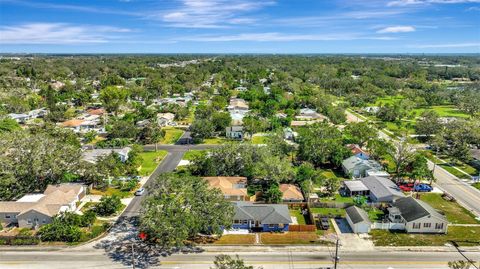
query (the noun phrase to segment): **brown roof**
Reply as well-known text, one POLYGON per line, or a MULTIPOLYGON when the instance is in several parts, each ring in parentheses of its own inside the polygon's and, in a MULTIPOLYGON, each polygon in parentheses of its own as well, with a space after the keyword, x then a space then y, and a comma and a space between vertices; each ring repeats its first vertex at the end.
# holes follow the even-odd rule
POLYGON ((360 153, 367 154, 366 152, 357 145, 355 144, 350 144, 346 146, 351 150, 352 154, 354 154, 355 155, 360 153))
POLYGON ((66 127, 77 127, 81 125, 84 121, 85 120, 73 119, 71 120, 69 120, 62 123, 63 126, 66 127))
POLYGON ((242 185, 246 185, 247 183, 247 178, 245 177, 204 177, 212 188, 219 188, 224 195, 248 196, 247 189, 245 188, 239 188, 235 185, 241 184, 242 185))
POLYGON ((97 109, 88 109, 87 112, 88 114, 93 115, 102 115, 106 112, 105 111, 103 108, 99 108, 97 109))
POLYGON ((82 189, 82 186, 79 184, 70 184, 66 183, 68 184, 49 185, 47 187, 44 192, 45 195, 47 195, 58 190, 62 191, 62 192, 66 193, 72 190, 75 192, 73 193, 79 194, 82 189))
POLYGON ((26 213, 33 210, 48 216, 53 216, 59 213, 60 208, 63 206, 68 205, 77 200, 78 194, 83 186, 76 184, 62 184, 60 185, 49 185, 45 191, 43 197, 36 202, 0 202, 0 212, 16 213, 19 215, 26 213))
POLYGON ((304 200, 303 194, 298 186, 291 184, 281 184, 279 188, 280 190, 283 194, 282 199, 285 200, 304 200))

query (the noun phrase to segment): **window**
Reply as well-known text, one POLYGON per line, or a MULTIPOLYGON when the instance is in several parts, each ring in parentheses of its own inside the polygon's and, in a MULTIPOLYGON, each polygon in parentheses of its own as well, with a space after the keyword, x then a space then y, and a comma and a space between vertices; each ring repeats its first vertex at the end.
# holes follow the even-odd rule
POLYGON ((268 227, 270 228, 274 228, 277 226, 274 224, 269 224, 268 227))
POLYGON ((9 215, 5 215, 5 219, 10 219, 11 216, 9 215))
POLYGON ((436 223, 435 228, 436 229, 443 229, 443 223, 436 223))
POLYGON ((413 228, 414 229, 420 229, 421 223, 414 223, 412 224, 413 228))
POLYGON ((46 219, 43 219, 42 222, 44 224, 46 224, 46 219))
POLYGON ((425 228, 431 228, 431 223, 424 223, 423 226, 425 228))
POLYGON ((243 223, 244 224, 248 224, 248 220, 244 220, 243 223))
POLYGON ((234 224, 239 224, 241 222, 238 220, 234 220, 234 224))
POLYGON ((32 220, 31 219, 27 219, 27 223, 30 224, 32 223, 32 220))

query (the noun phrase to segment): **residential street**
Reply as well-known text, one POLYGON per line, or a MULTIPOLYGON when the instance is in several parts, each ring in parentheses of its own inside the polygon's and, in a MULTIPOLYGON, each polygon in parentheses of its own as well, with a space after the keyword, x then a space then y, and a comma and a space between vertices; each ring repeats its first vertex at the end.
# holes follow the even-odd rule
MULTIPOLYGON (((20 269, 27 268, 31 269, 44 268, 54 269, 75 268, 131 268, 131 255, 126 255, 124 259, 116 258, 106 255, 97 249, 81 250, 73 249, 56 252, 0 252, 0 269, 7 269, 16 268, 20 269)), ((447 261, 462 259, 461 254, 454 252, 377 252, 340 252, 340 262, 338 268, 393 268, 397 269, 404 268, 448 268, 447 261)), ((301 268, 333 268, 332 257, 333 248, 328 250, 318 251, 293 252, 280 248, 265 248, 265 251, 255 251, 237 253, 250 265, 261 266, 265 269, 301 268)), ((214 251, 194 254, 176 254, 168 256, 153 255, 146 259, 144 253, 135 255, 135 268, 167 268, 190 269, 205 269, 210 267, 215 256, 219 254, 214 251)), ((464 253, 473 260, 480 261, 480 253, 464 253)), ((130 245, 126 245, 124 249, 130 249, 130 245)))
MULTIPOLYGON (((435 167, 434 175, 437 180, 434 185, 438 187, 445 192, 453 196, 460 204, 480 218, 480 191, 477 189, 463 182, 440 166, 435 167)), ((349 112, 346 110, 347 118, 352 122, 360 122, 364 120, 349 112)), ((392 139, 383 132, 379 130, 379 137, 389 140, 392 139)), ((434 166, 433 162, 428 161, 429 168, 433 170, 434 166)))

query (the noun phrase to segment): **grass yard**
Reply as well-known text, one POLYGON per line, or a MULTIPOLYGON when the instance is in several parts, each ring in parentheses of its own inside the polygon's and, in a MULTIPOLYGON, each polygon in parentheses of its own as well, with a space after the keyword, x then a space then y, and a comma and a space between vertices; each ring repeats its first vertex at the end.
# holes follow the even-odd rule
POLYGON ((423 112, 428 110, 432 110, 438 113, 440 117, 450 117, 465 118, 469 118, 470 116, 452 105, 444 105, 440 106, 435 106, 424 108, 419 108, 413 109, 411 113, 409 114, 415 114, 415 116, 420 116, 423 112))
POLYGON ((480 182, 478 182, 473 184, 472 185, 472 186, 480 190, 480 182))
POLYGON ((123 198, 131 197, 135 191, 135 190, 129 191, 131 192, 123 191, 122 191, 119 189, 111 187, 108 187, 107 189, 103 191, 103 190, 94 189, 90 190, 90 192, 89 194, 95 195, 110 196, 115 195, 122 199, 123 198))
POLYGON ((305 225, 306 223, 305 217, 301 214, 301 210, 298 209, 294 210, 293 209, 288 211, 290 211, 290 216, 292 217, 296 217, 299 226, 300 225, 305 225))
POLYGON ((400 101, 405 98, 404 97, 400 95, 396 95, 398 96, 388 96, 380 98, 377 98, 376 102, 372 105, 375 106, 379 106, 388 104, 392 104, 396 102, 400 101))
POLYGON ((318 235, 314 232, 290 232, 286 233, 260 233, 260 242, 263 244, 275 245, 278 244, 286 245, 299 244, 309 244, 316 243, 318 239, 318 235))
POLYGON ((189 150, 184 154, 183 159, 186 160, 190 161, 194 159, 196 157, 201 156, 207 152, 207 150, 189 150))
POLYGON ((384 212, 374 207, 371 207, 365 208, 366 211, 370 220, 373 222, 381 220, 384 216, 385 215, 384 212))
POLYGON ((253 234, 231 234, 229 235, 225 235, 221 236, 221 238, 213 243, 213 244, 220 245, 253 245, 255 242, 255 235, 253 234))
POLYGON ((480 222, 476 220, 473 214, 466 209, 460 206, 458 203, 454 202, 447 201, 442 198, 440 194, 431 193, 421 194, 420 200, 424 201, 434 208, 441 211, 445 213, 447 219, 450 223, 459 224, 476 224, 480 223, 480 222))
POLYGON ((310 208, 310 212, 313 214, 319 214, 323 216, 340 216, 345 217, 346 214, 345 209, 337 208, 310 208))
POLYGON ((163 130, 165 130, 165 136, 160 142, 160 144, 175 144, 176 141, 182 136, 184 132, 183 130, 172 127, 164 127, 163 130))
POLYGON ((436 234, 409 234, 401 232, 397 233, 391 232, 387 230, 372 230, 371 233, 373 242, 377 246, 441 246, 454 240, 459 246, 478 246, 480 243, 480 227, 466 227, 452 226, 448 228, 448 234, 444 235, 436 234))
POLYGON ((335 196, 329 197, 323 197, 319 199, 321 203, 322 202, 330 202, 347 203, 353 203, 353 197, 344 197, 337 193, 337 194, 333 195, 335 196))
POLYGON ((139 154, 142 158, 142 162, 141 167, 139 173, 143 176, 147 176, 151 174, 167 154, 167 151, 161 150, 157 151, 146 151, 139 154))
POLYGON ((252 144, 266 144, 268 137, 264 135, 262 136, 253 136, 251 140, 252 144))

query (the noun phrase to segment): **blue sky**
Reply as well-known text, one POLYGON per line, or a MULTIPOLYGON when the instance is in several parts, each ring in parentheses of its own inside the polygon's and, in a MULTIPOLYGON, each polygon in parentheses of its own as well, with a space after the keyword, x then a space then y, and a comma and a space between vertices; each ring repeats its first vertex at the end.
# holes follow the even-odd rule
POLYGON ((480 0, 240 0, 80 0, 76 1, 34 0, 0 0, 0 52, 90 53, 480 53, 480 0))

